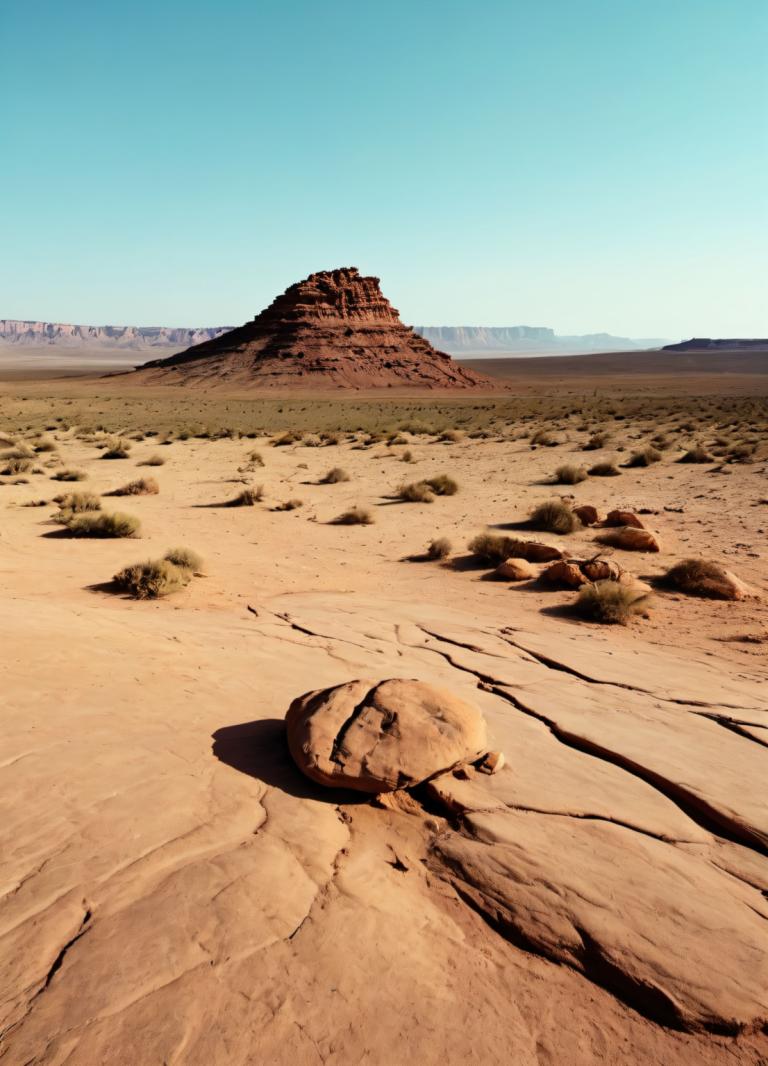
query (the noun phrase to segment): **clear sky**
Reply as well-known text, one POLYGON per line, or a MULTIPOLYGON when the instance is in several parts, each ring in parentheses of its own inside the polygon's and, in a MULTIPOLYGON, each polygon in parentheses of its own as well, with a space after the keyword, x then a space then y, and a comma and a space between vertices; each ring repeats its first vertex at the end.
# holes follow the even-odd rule
POLYGON ((0 316, 104 324, 233 325, 253 316, 286 286, 314 270, 352 264, 381 277, 385 293, 414 324, 548 325, 560 333, 607 332, 638 337, 768 336, 768 0, 216 0, 1 0, 0 5, 0 316))

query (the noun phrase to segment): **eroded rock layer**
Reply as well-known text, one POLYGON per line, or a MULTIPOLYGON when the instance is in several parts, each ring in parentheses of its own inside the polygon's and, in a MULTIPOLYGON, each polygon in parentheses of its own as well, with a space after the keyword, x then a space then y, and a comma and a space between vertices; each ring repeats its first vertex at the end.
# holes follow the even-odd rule
POLYGON ((398 312, 382 294, 378 278, 361 276, 356 267, 318 272, 293 285, 250 322, 171 357, 147 363, 137 371, 138 379, 161 384, 233 385, 371 388, 375 387, 498 388, 499 384, 459 365, 401 322, 398 312))

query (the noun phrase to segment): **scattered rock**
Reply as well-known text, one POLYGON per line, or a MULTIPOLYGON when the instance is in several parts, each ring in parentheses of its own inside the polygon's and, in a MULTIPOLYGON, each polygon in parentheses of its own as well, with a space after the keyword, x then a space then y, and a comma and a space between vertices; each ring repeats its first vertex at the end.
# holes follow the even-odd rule
POLYGON ((624 510, 612 510, 608 514, 603 523, 604 527, 633 527, 639 529, 644 529, 645 527, 641 519, 635 513, 624 510))
POLYGON ((598 511, 593 505, 584 504, 573 507, 573 510, 584 526, 589 526, 594 525, 600 522, 598 511))
POLYGON ((501 563, 493 572, 493 576, 501 579, 515 581, 521 581, 531 579, 536 577, 538 572, 526 559, 520 558, 510 558, 501 563))
POLYGON ((561 549, 536 541, 520 541, 515 545, 515 549, 519 557, 530 562, 547 562, 564 558, 565 554, 561 549))
POLYGON ((540 580, 544 583, 549 585, 574 589, 586 584, 588 579, 584 575, 577 561, 567 560, 559 560, 548 567, 540 574, 540 580))
POLYGON ((505 757, 502 751, 489 751, 475 764, 478 771, 484 774, 491 775, 499 772, 505 764, 505 757))
POLYGON ((581 564, 580 568, 585 577, 592 582, 600 580, 611 580, 618 581, 624 572, 617 562, 613 560, 598 558, 588 560, 581 564))
POLYGON ((600 538, 601 542, 625 550, 647 552, 659 552, 661 548, 660 542, 656 535, 651 531, 631 526, 625 526, 616 529, 600 538))
POLYGON ((486 748, 486 726, 481 712, 450 693, 416 680, 387 680, 378 682, 361 678, 332 688, 310 692, 294 700, 285 716, 289 751, 300 770, 313 780, 326 786, 349 788, 373 794, 410 787, 459 764, 474 761, 486 748))

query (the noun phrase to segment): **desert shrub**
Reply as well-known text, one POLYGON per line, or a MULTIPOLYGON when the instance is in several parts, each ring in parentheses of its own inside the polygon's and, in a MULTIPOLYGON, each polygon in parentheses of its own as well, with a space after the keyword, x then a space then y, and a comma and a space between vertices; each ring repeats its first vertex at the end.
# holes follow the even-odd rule
POLYGON ((324 446, 338 446, 342 441, 343 437, 341 433, 325 431, 320 433, 320 438, 324 446))
POLYGON ((606 477, 618 476, 622 473, 615 462, 606 461, 596 464, 589 468, 588 472, 591 476, 606 477))
POLYGON ((697 464, 713 463, 716 459, 701 445, 697 445, 686 452, 678 461, 682 463, 697 464))
POLYGON ((190 549, 182 547, 177 547, 168 550, 165 554, 164 559, 178 567, 189 570, 193 573, 198 573, 202 571, 204 565, 203 560, 197 553, 190 549))
POLYGON ((625 466, 630 468, 643 467, 647 467, 661 461, 662 457, 661 452, 649 445, 632 453, 625 466))
POLYGON ((672 444, 672 441, 668 435, 664 433, 657 433, 652 439, 652 443, 658 450, 666 450, 670 448, 672 444))
POLYGON ((535 432, 534 432, 530 439, 530 444, 533 446, 545 446, 549 447, 557 445, 558 441, 552 432, 548 430, 541 429, 535 432))
POLYGON ((303 506, 303 500, 296 498, 292 498, 277 505, 272 509, 275 511, 281 512, 288 511, 292 511, 303 506))
POLYGON ((554 475, 556 483, 562 484, 575 485, 587 479, 588 473, 583 467, 579 467, 573 464, 566 464, 557 468, 554 475))
POLYGON ((440 434, 438 440, 444 443, 457 443, 463 440, 466 434, 463 431, 455 429, 447 429, 440 434))
POLYGON ((408 448, 401 454, 400 460, 405 463, 413 463, 415 460, 412 452, 408 448))
POLYGON ((134 479, 125 485, 112 491, 107 495, 116 496, 132 496, 154 494, 159 493, 159 485, 155 478, 151 477, 134 479))
POLYGON ((78 482, 87 479, 87 473, 81 470, 67 468, 55 472, 50 476, 54 480, 62 482, 78 482))
POLYGON ((598 450, 606 447, 610 439, 610 435, 606 432, 595 432, 590 437, 582 446, 582 450, 598 450))
POLYGON ((515 557, 515 550, 519 540, 500 534, 484 532, 475 536, 468 544, 468 549, 472 554, 489 562, 496 564, 510 558, 515 557))
POLYGON ((387 446, 396 446, 408 444, 408 438, 401 433, 397 432, 390 435, 387 441, 387 446))
POLYGON ((367 525, 374 523, 374 515, 370 509, 358 505, 351 508, 344 512, 332 521, 334 524, 345 525, 354 525, 358 524, 367 525))
POLYGON ((33 463, 31 459, 27 458, 10 458, 5 467, 0 473, 5 476, 13 476, 31 471, 33 467, 33 463))
POLYGON ((58 495, 54 498, 54 502, 57 503, 63 512, 76 513, 91 512, 101 510, 101 500, 96 494, 89 492, 72 492, 58 495))
POLYGON ((129 441, 121 439, 111 444, 102 454, 101 458, 107 460, 125 459, 129 457, 129 453, 131 446, 129 441))
POLYGON ((159 598, 177 591, 186 586, 193 576, 191 569, 179 566, 167 559, 151 560, 129 566, 115 574, 113 580, 116 587, 129 593, 137 599, 159 598))
POLYGON ((752 444, 738 444, 730 448, 727 454, 730 461, 739 462, 743 462, 752 457, 756 450, 756 445, 752 444))
POLYGON ((302 433, 293 431, 289 431, 284 433, 280 436, 272 440, 272 445, 275 447, 287 446, 301 441, 302 437, 302 433))
POLYGON ((0 461, 5 461, 17 459, 30 459, 34 458, 35 454, 34 450, 26 443, 22 442, 3 452, 0 456, 0 461))
POLYGON ((227 502, 226 506, 232 507, 253 506, 263 499, 264 491, 264 486, 258 486, 254 487, 247 487, 231 500, 227 502))
POLYGON ((247 459, 248 463, 254 466, 263 467, 265 465, 263 457, 258 450, 253 450, 248 453, 247 459))
POLYGON ((459 490, 459 486, 455 479, 445 474, 441 474, 434 477, 426 479, 425 483, 436 495, 445 496, 451 496, 456 494, 459 490))
POLYGON ((606 624, 627 624, 633 616, 643 613, 649 604, 650 596, 645 590, 635 586, 606 579, 585 585, 579 591, 574 607, 576 613, 588 620, 606 624))
POLYGON ((568 534, 573 532, 581 526, 581 522, 570 506, 562 500, 550 500, 537 505, 530 514, 530 523, 532 527, 538 530, 561 534, 568 534))
POLYGON ((34 443, 34 449, 36 453, 42 453, 53 452, 57 450, 57 446, 55 442, 46 438, 42 438, 34 443))
POLYGON ((335 467, 330 469, 322 479, 320 483, 325 484, 333 484, 350 481, 350 476, 343 468, 335 467))
POLYGON ((166 461, 164 457, 154 454, 139 462, 137 465, 140 466, 156 467, 164 465, 166 461))
POLYGON ((722 565, 706 559, 688 558, 676 564, 664 574, 659 583, 691 595, 695 595, 710 598, 721 598, 726 599, 735 598, 728 590, 732 588, 733 582, 722 565))
POLYGON ((447 537, 440 537, 432 540, 428 546, 426 552, 427 558, 431 560, 441 560, 446 558, 451 554, 452 548, 452 543, 447 537))
POLYGON ((87 512, 83 513, 73 513, 65 523, 70 534, 74 536, 101 538, 125 538, 138 536, 140 525, 139 520, 133 516, 122 513, 87 512))
POLYGON ((428 484, 424 480, 419 482, 405 483, 399 486, 397 493, 397 497, 404 502, 426 502, 430 503, 434 501, 434 493, 428 484))

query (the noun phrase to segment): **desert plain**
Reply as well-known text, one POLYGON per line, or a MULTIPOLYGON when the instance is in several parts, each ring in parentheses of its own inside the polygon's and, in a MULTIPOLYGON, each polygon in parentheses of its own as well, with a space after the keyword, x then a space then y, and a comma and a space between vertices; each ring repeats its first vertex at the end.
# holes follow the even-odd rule
POLYGON ((0 559, 3 818, 0 826, 1 1062, 9 1064, 460 1064, 758 1064, 768 1062, 768 746, 767 625, 768 405, 765 376, 656 368, 652 377, 622 377, 587 362, 570 378, 515 366, 505 391, 486 395, 262 394, 131 387, 130 379, 8 380, 0 384, 0 467, 0 559), (378 798, 321 787, 298 772, 286 749, 284 717, 294 697, 356 678, 414 678, 446 689, 479 708, 505 765, 491 776, 466 768, 378 798), (537 563, 527 581, 504 580, 468 544, 481 532, 555 545, 570 559, 613 559, 645 590, 640 610, 621 624, 601 624, 576 613, 577 589, 546 586, 537 563), (599 522, 562 534, 529 527, 532 509, 550 500, 635 514, 661 550, 637 552, 604 545, 599 522), (169 596, 138 600, 112 583, 115 573, 183 546, 201 557, 194 576, 169 596), (53 497, 92 492, 102 512, 125 512, 139 523, 124 537, 73 536, 53 497), (746 588, 735 600, 693 594, 660 581, 678 561, 703 557, 727 568, 746 588), (455 480, 456 493, 407 502, 398 489, 443 475, 455 480), (558 468, 602 465, 619 473, 558 484, 558 468), (139 478, 154 479, 157 491, 117 497, 108 494, 139 478), (338 517, 356 507, 371 521, 340 525, 338 517), (436 538, 449 541, 433 559, 426 550, 436 538), (248 506, 230 505, 249 488, 248 506))

